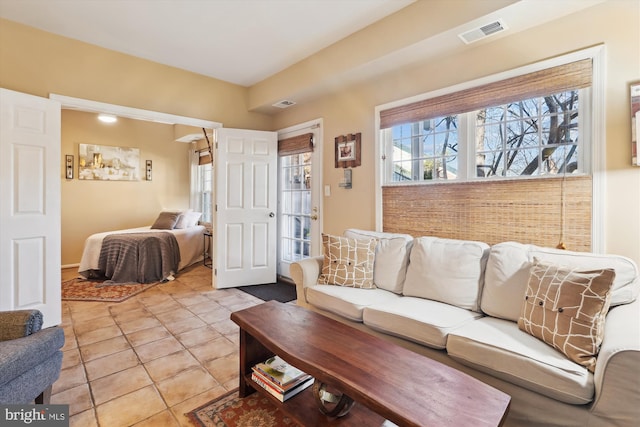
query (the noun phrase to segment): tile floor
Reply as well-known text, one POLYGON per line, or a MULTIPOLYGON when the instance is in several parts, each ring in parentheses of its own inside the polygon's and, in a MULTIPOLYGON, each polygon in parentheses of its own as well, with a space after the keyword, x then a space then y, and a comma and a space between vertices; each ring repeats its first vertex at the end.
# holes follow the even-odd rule
MULTIPOLYGON (((174 281, 160 284, 121 303, 62 301, 63 325, 66 339, 61 375, 53 388, 52 403, 70 404, 70 426, 92 427, 145 426, 190 426, 183 414, 237 387, 238 381, 238 327, 229 320, 230 312, 260 303, 261 300, 236 289, 214 290, 211 286, 211 270, 199 264, 182 271, 174 281)), ((64 269, 62 273, 63 281, 77 276, 77 269, 64 269)))

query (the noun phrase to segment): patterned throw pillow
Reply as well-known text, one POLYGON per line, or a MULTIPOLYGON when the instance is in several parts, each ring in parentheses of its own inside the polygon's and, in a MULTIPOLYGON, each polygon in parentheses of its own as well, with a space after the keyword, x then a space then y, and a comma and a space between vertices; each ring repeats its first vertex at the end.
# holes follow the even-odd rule
POLYGON ((614 269, 597 269, 589 271, 581 271, 543 263, 534 258, 518 324, 519 328, 550 345, 564 354, 571 360, 586 367, 589 371, 594 372, 597 355, 603 338, 605 317, 610 305, 611 289, 615 275, 614 269))
POLYGON ((340 236, 336 236, 323 234, 322 238, 324 250, 324 262, 318 284, 329 284, 350 287, 373 289, 375 286, 373 282, 373 269, 377 239, 373 238, 367 239, 353 239, 340 236))

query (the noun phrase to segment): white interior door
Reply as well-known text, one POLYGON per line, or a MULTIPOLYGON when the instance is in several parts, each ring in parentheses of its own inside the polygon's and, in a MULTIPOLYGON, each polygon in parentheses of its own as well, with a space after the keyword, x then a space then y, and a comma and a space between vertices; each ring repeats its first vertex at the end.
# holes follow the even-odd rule
POLYGON ((276 280, 277 219, 275 214, 277 205, 277 133, 251 130, 219 128, 215 130, 216 152, 214 159, 214 167, 216 192, 214 214, 215 218, 214 237, 215 242, 213 282, 215 288, 224 288, 249 285, 272 283, 276 280))
POLYGON ((0 88, 0 310, 39 309, 43 314, 45 327, 61 324, 61 250, 60 161, 60 103, 55 101, 0 88))

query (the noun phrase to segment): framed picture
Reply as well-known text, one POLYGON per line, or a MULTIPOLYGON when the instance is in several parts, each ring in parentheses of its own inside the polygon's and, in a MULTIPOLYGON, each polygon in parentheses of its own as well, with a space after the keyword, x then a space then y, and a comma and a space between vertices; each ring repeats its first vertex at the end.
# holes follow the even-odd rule
POLYGON ((360 166, 361 162, 361 156, 360 152, 361 148, 361 133, 354 134, 342 135, 335 138, 335 168, 347 168, 360 166))
POLYGON ((79 144, 79 168, 78 179, 83 180, 131 181, 140 181, 140 171, 139 148, 134 148, 84 144, 79 144))
POLYGON ((630 85, 631 115, 631 140, 632 162, 633 166, 640 166, 638 158, 638 142, 640 142, 640 82, 637 82, 630 85))

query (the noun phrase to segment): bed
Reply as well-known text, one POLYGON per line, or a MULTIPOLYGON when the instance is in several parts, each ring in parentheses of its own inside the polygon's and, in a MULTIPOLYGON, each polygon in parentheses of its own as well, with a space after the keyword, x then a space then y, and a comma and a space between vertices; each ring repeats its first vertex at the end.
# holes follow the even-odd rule
POLYGON ((151 280, 172 280, 174 275, 189 265, 202 260, 205 248, 205 240, 203 236, 206 227, 199 225, 194 225, 183 228, 156 228, 157 222, 149 226, 98 233, 89 236, 85 242, 83 253, 78 271, 79 275, 87 279, 106 279, 115 283, 132 282, 147 283, 151 280), (138 252, 150 253, 149 258, 158 258, 150 254, 161 254, 157 246, 162 246, 162 259, 163 265, 162 277, 154 278, 146 278, 149 280, 131 280, 132 276, 125 276, 118 273, 118 266, 113 266, 116 261, 122 266, 126 266, 131 270, 144 270, 146 266, 139 266, 147 259, 142 255, 137 255, 138 252), (106 245, 111 241, 111 253, 106 253, 106 245), (112 275, 116 270, 116 278, 112 275), (113 252, 115 246, 117 253, 113 252), (169 258, 171 263, 166 262, 169 258))

